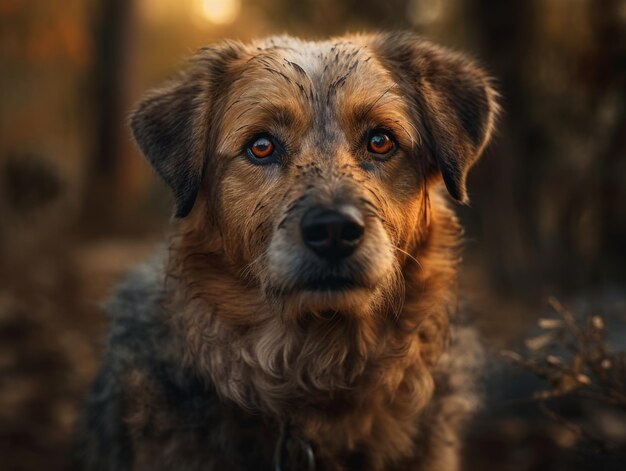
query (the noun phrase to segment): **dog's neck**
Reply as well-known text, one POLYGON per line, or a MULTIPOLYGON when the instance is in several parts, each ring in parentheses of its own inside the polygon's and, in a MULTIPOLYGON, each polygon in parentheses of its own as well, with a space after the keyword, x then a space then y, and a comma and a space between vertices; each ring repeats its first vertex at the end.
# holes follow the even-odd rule
POLYGON ((441 201, 432 215, 427 236, 410 254, 418 261, 406 259, 403 269, 403 307, 399 314, 382 305, 365 316, 345 316, 339 313, 329 318, 302 316, 296 323, 285 319, 273 304, 263 300, 258 287, 247 285, 230 271, 219 253, 198 252, 197 247, 174 247, 172 267, 177 267, 172 279, 169 309, 172 323, 180 334, 180 347, 185 363, 213 385, 221 397, 232 401, 244 408, 297 424, 308 437, 332 436, 331 448, 356 442, 359 435, 390 427, 405 427, 406 441, 398 440, 396 452, 410 448, 409 438, 415 434, 416 415, 430 399, 433 390, 432 369, 443 350, 447 339, 449 309, 454 305, 459 226, 453 212, 441 201), (332 427, 351 420, 351 426, 332 427), (337 437, 339 429, 347 436, 337 437))

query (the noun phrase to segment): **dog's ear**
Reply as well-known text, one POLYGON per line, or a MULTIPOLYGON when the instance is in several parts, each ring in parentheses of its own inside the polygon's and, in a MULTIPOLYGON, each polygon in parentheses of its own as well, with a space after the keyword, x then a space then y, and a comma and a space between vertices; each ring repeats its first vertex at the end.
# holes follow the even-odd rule
POLYGON ((241 44, 230 42, 218 46, 200 49, 189 62, 188 68, 179 78, 160 88, 148 93, 141 101, 131 116, 130 121, 133 135, 141 150, 156 171, 173 190, 176 206, 176 217, 185 217, 193 207, 200 185, 207 152, 210 152, 209 141, 212 113, 216 100, 224 91, 227 65, 241 54, 241 44))
POLYGON ((460 202, 467 203, 466 180, 468 171, 480 155, 490 138, 498 109, 497 94, 491 86, 489 77, 477 66, 464 56, 434 45, 411 33, 379 34, 373 37, 372 46, 378 57, 412 99, 426 134, 426 142, 435 158, 446 186, 452 197, 460 202))

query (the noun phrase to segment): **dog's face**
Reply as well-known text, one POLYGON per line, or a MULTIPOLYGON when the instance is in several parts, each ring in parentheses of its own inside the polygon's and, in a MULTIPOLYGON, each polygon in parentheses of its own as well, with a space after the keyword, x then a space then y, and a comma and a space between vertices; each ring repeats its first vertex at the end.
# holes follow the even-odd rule
POLYGON ((465 201, 465 175, 489 138, 495 111, 494 94, 482 72, 463 58, 419 40, 411 34, 359 36, 327 42, 305 42, 283 37, 247 45, 229 43, 199 51, 185 77, 147 97, 133 116, 133 131, 142 150, 175 192, 179 218, 196 218, 195 230, 219 235, 221 250, 236 272, 258 284, 268 300, 278 299, 298 312, 360 312, 384 298, 401 279, 402 264, 427 233, 429 214, 428 189, 442 178, 454 199, 465 201))

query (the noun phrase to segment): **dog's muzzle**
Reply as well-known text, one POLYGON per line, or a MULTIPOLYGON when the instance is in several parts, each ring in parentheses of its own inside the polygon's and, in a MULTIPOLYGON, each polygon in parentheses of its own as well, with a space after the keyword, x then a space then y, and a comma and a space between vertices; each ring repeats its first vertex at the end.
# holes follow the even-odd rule
POLYGON ((313 307, 320 312, 326 309, 338 309, 357 299, 363 299, 375 290, 379 283, 393 268, 393 253, 389 247, 389 239, 381 222, 363 209, 347 202, 337 203, 324 203, 316 202, 303 208, 291 218, 286 215, 285 222, 274 233, 267 253, 268 269, 263 281, 267 293, 295 294, 304 307, 313 307))
POLYGON ((350 256, 360 244, 363 238, 365 230, 365 224, 361 213, 351 205, 337 208, 330 208, 322 206, 315 206, 307 211, 303 216, 300 222, 301 235, 305 246, 318 256, 330 262, 337 261, 350 256))

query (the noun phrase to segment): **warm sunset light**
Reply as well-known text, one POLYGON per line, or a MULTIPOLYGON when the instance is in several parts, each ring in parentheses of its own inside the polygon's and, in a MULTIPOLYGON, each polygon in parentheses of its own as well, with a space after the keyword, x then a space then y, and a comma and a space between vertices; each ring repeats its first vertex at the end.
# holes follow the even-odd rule
POLYGON ((231 470, 626 471, 626 0, 0 0, 0 463, 0 470, 173 471, 231 470))
POLYGON ((202 13, 211 23, 223 25, 232 23, 238 17, 241 7, 241 0, 201 0, 202 6, 202 13))

